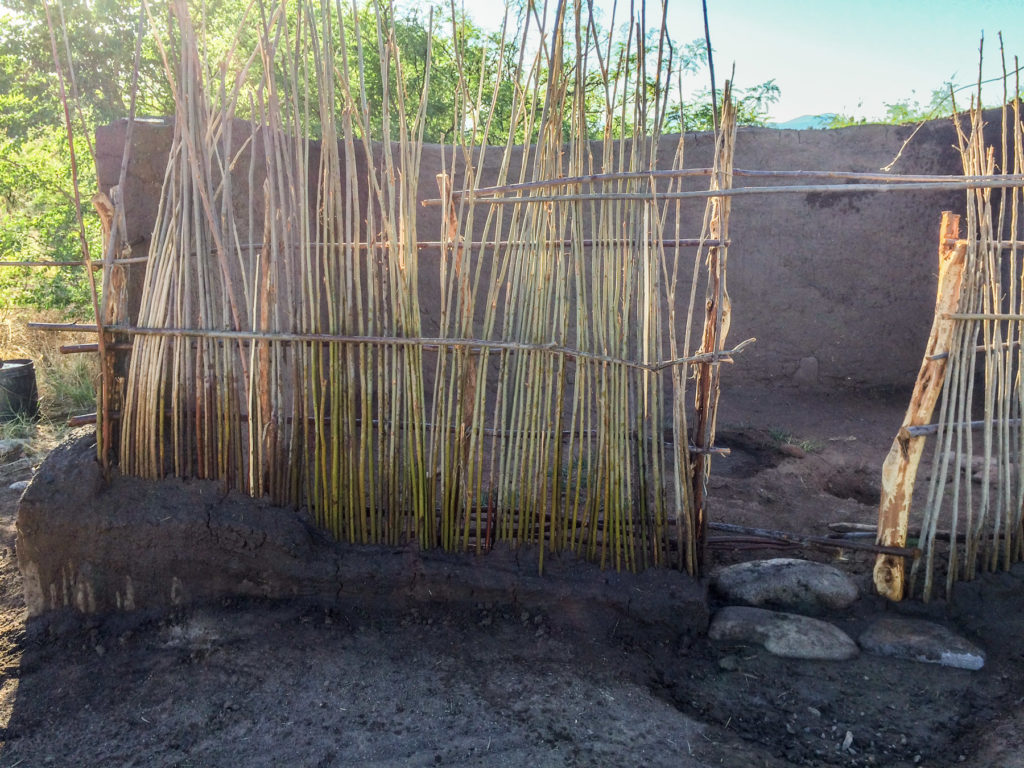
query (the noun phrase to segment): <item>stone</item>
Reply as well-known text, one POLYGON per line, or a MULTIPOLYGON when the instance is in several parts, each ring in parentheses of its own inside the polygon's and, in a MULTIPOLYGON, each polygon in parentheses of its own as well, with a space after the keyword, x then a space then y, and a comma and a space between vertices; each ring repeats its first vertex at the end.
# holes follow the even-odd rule
POLYGON ((968 670, 979 670, 985 665, 985 655, 983 651, 965 639, 941 625, 933 622, 917 619, 886 617, 875 621, 859 637, 860 648, 869 653, 968 670))
POLYGON ((718 660, 718 667, 724 671, 735 671, 739 669, 739 659, 734 655, 726 655, 718 660))
POLYGON ((25 490, 29 485, 31 481, 23 480, 21 481, 17 481, 9 485, 9 489, 15 491, 20 492, 25 490))
POLYGON ((24 451, 26 445, 26 441, 12 438, 0 440, 0 463, 11 462, 21 457, 24 451))
POLYGON ((857 644, 845 633, 828 622, 800 615, 746 606, 729 606, 719 610, 712 620, 709 630, 710 639, 718 641, 756 643, 762 645, 768 652, 780 657, 813 660, 846 660, 856 657, 859 652, 857 644))
POLYGON ((712 576, 712 586, 721 597, 730 602, 802 612, 845 609, 859 598, 859 589, 852 579, 837 568, 816 562, 790 558, 777 558, 736 564, 721 569, 712 576))
POLYGON ((27 473, 31 473, 32 467, 32 463, 30 459, 22 457, 12 462, 0 464, 0 482, 7 481, 13 481, 17 478, 27 473))

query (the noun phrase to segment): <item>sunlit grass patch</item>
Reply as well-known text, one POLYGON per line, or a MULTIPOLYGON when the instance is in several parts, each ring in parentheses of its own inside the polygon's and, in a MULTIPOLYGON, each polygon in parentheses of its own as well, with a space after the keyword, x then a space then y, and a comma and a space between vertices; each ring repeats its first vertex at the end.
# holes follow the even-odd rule
POLYGON ((34 418, 23 414, 0 424, 0 439, 29 440, 29 454, 44 453, 58 443, 68 431, 67 421, 70 416, 94 412, 99 368, 95 354, 62 354, 59 349, 63 345, 95 341, 95 334, 64 332, 57 333, 29 328, 29 322, 68 322, 67 317, 56 311, 4 310, 0 313, 0 360, 27 359, 33 362, 39 399, 39 414, 34 418))

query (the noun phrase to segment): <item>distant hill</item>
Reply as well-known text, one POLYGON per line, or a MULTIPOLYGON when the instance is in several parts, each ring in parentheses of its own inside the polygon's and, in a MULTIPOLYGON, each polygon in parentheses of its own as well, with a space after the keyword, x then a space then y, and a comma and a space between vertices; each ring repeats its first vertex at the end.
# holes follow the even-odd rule
POLYGON ((825 128, 837 115, 834 113, 826 113, 817 115, 805 115, 780 123, 769 123, 768 127, 783 129, 791 129, 800 130, 825 128))

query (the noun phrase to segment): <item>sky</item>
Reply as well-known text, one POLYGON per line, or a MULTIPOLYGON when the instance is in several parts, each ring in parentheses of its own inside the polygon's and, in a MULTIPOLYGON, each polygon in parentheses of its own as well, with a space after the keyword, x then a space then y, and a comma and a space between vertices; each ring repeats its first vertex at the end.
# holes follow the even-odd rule
MULTIPOLYGON (((782 98, 770 109, 769 120, 781 122, 807 115, 833 113, 871 119, 885 115, 885 104, 908 100, 928 104, 933 91, 951 79, 958 85, 977 83, 981 33, 985 38, 984 78, 1001 76, 998 33, 1003 32, 1009 70, 1016 54, 1024 65, 1024 0, 707 0, 716 76, 720 84, 735 64, 736 87, 748 87, 774 77, 782 98)), ((701 0, 668 0, 668 28, 675 42, 685 43, 704 36, 701 0)), ((485 27, 500 28, 503 10, 501 0, 464 0, 467 13, 485 27)), ((987 105, 1000 103, 1002 83, 987 87, 983 97, 987 105)), ((595 0, 607 19, 611 14, 612 0, 595 0)), ((629 0, 620 0, 616 24, 624 19, 629 0)), ((966 107, 973 90, 965 90, 956 95, 966 107)), ((648 3, 648 17, 659 13, 660 2, 648 3)), ((695 91, 706 83, 688 80, 695 91)))

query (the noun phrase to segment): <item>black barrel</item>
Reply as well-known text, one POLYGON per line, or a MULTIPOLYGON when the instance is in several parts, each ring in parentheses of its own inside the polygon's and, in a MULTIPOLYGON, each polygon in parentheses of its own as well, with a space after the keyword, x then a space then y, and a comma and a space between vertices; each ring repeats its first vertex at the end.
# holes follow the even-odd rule
POLYGON ((0 421, 10 421, 20 417, 34 418, 38 412, 38 396, 33 361, 26 359, 3 360, 0 369, 0 421))

